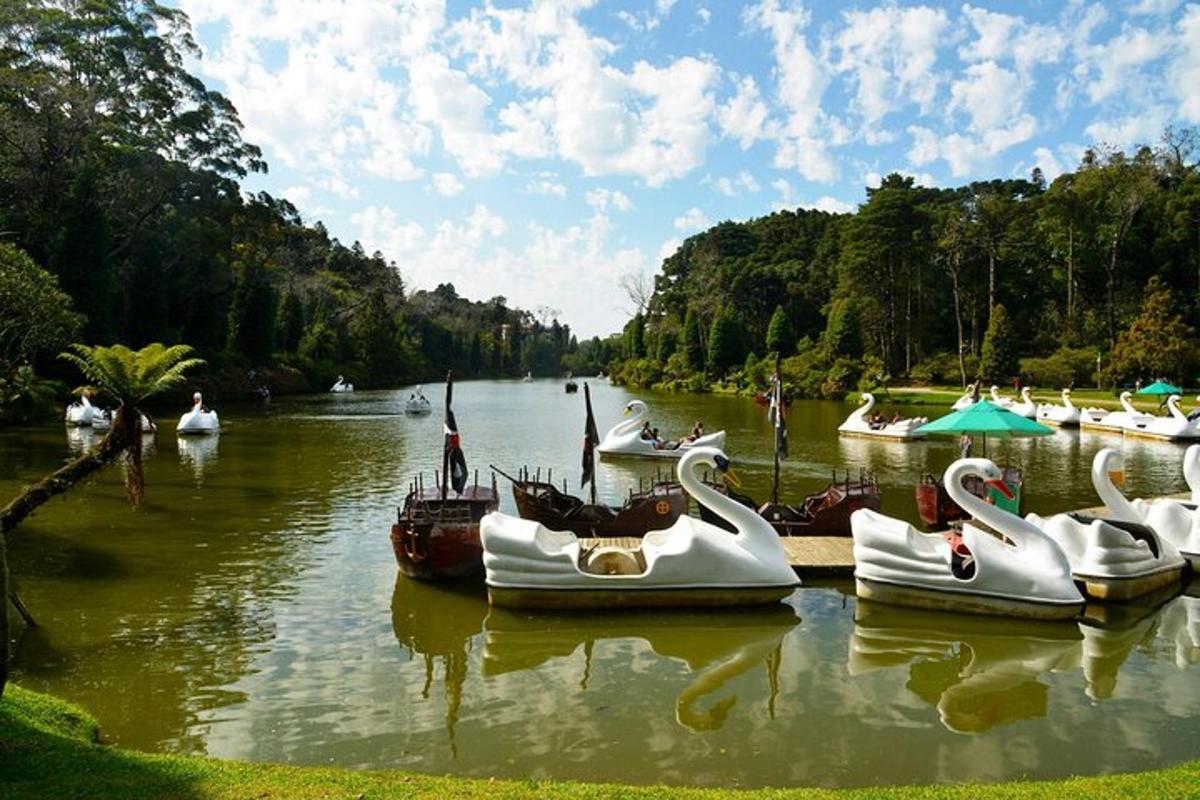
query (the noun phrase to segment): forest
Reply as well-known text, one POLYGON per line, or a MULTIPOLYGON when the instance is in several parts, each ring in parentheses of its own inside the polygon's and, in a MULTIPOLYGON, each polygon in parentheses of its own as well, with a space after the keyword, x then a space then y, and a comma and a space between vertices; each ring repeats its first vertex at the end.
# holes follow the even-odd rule
POLYGON ((198 53, 187 19, 179 10, 149 1, 102 0, 64 4, 16 0, 0 4, 0 409, 9 417, 26 417, 64 385, 44 381, 73 374, 55 357, 69 343, 143 345, 150 342, 188 343, 209 363, 198 382, 218 397, 252 396, 265 387, 275 392, 323 389, 340 374, 364 387, 391 386, 444 375, 448 368, 465 377, 557 373, 576 347, 570 329, 551 316, 511 307, 503 296, 477 302, 461 297, 450 282, 429 291, 409 292, 400 277, 405 266, 339 241, 284 199, 244 192, 238 182, 268 168, 259 149, 242 138, 242 124, 233 105, 186 70, 185 57, 198 53))
POLYGON ((718 382, 744 390, 763 386, 775 353, 782 357, 788 385, 801 396, 839 397, 851 390, 897 382, 963 385, 975 379, 1009 386, 1015 379, 1048 388, 1082 385, 1114 386, 1162 376, 1190 386, 1200 383, 1200 352, 1195 335, 1200 316, 1200 137, 1194 129, 1169 129, 1160 140, 1129 153, 1100 145, 1086 151, 1076 169, 1047 182, 1037 168, 1027 179, 996 179, 949 189, 923 187, 899 173, 885 176, 853 214, 797 209, 743 222, 724 222, 686 240, 665 262, 651 289, 642 295, 639 311, 611 342, 620 359, 609 366, 616 379, 635 385, 703 390, 718 382))

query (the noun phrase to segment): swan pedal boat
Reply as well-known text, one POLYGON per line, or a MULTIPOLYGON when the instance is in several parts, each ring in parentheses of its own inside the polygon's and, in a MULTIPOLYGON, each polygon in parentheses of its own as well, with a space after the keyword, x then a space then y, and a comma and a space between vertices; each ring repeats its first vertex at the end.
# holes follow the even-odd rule
POLYGON ((1174 498, 1139 499, 1131 501, 1132 508, 1149 526, 1174 545, 1188 562, 1193 573, 1200 574, 1200 444, 1189 446, 1185 452, 1183 462, 1183 473, 1190 490, 1190 502, 1174 498))
POLYGON ((1141 420, 1130 420, 1122 426, 1124 434, 1131 437, 1173 441, 1183 441, 1200 439, 1200 423, 1188 419, 1178 406, 1180 395, 1170 395, 1167 400, 1168 415, 1162 416, 1151 415, 1141 420))
POLYGON ((1130 502, 1115 485, 1114 481, 1124 481, 1124 461, 1120 453, 1112 448, 1104 448, 1095 455, 1091 470, 1093 486, 1105 504, 1109 517, 1100 518, 1078 513, 1061 514, 1045 519, 1033 513, 1025 519, 1052 537, 1061 547, 1070 564, 1072 575, 1090 598, 1107 601, 1128 601, 1180 581, 1186 562, 1176 547, 1153 528, 1145 524, 1130 502))
POLYGON ((584 547, 573 533, 551 530, 536 522, 491 512, 480 523, 489 602, 496 606, 534 609, 684 607, 719 607, 772 604, 783 600, 799 585, 775 529, 756 513, 705 484, 696 473, 702 465, 729 475, 729 461, 718 448, 696 447, 684 454, 678 470, 679 480, 689 495, 733 524, 737 531, 734 535, 716 526, 688 516, 681 517, 668 529, 646 533, 639 548, 630 549, 610 546, 584 547))
POLYGON ((952 404, 952 410, 956 411, 961 410, 975 404, 979 399, 976 395, 976 384, 973 383, 967 386, 967 391, 952 404))
POLYGON ((1081 411, 1071 402, 1071 391, 1068 387, 1061 390, 1062 405, 1052 404, 1042 404, 1037 407, 1037 421, 1047 425, 1062 427, 1079 427, 1081 419, 1081 411))
POLYGON ((1038 415, 1038 408, 1032 399, 1030 386, 1023 386, 1020 391, 1021 402, 1009 400, 1008 405, 1003 406, 1008 410, 1027 419, 1032 419, 1036 420, 1038 415))
POLYGON ((945 471, 945 487, 951 498, 972 517, 962 525, 961 537, 938 533, 924 534, 908 523, 870 510, 859 510, 851 517, 857 596, 870 600, 925 609, 1036 619, 1066 619, 1076 617, 1085 600, 1075 585, 1067 558, 1058 544, 1038 527, 971 494, 963 485, 964 476, 975 475, 1004 494, 1009 493, 1000 468, 991 460, 975 458, 957 460, 945 471))
POLYGON ((92 426, 97 416, 105 410, 91 404, 90 399, 87 395, 82 394, 79 401, 68 404, 64 416, 66 425, 70 427, 85 427, 92 426))
POLYGON ((1116 411, 1095 407, 1084 408, 1081 413, 1080 426, 1085 429, 1121 433, 1128 427, 1146 423, 1155 419, 1155 415, 1139 411, 1132 405, 1132 392, 1123 391, 1118 398, 1123 410, 1116 411))
POLYGON ((612 427, 605 435, 596 450, 603 456, 627 456, 675 459, 698 447, 724 448, 725 432, 719 431, 691 440, 684 439, 677 442, 658 445, 654 442, 641 437, 642 424, 648 414, 648 406, 638 399, 628 403, 623 410, 623 415, 629 418, 612 427))
POLYGON ((873 428, 865 418, 875 406, 876 400, 872 393, 864 392, 861 396, 863 404, 851 414, 838 428, 839 433, 843 435, 877 438, 899 441, 913 441, 926 438, 919 429, 930 420, 925 417, 910 418, 873 428))
POLYGON ((219 429, 219 420, 216 412, 204 409, 201 393, 197 392, 193 395, 194 405, 192 410, 182 415, 177 425, 177 434, 192 435, 205 435, 217 433, 219 429))
POLYGON ((405 413, 416 416, 426 415, 432 413, 432 407, 431 403, 423 394, 422 387, 418 384, 414 394, 410 395, 405 404, 405 413))
POLYGON ((353 383, 345 382, 343 376, 339 375, 335 383, 330 390, 331 393, 347 393, 355 391, 353 383))

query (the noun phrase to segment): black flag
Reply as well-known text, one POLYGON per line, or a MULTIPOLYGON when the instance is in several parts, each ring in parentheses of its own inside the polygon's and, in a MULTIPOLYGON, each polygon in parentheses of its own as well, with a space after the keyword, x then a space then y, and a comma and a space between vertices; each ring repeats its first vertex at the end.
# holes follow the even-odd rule
POLYGON ((773 381, 772 392, 769 410, 769 418, 774 427, 775 435, 775 448, 778 458, 788 458, 788 436, 786 424, 786 403, 783 390, 783 383, 780 373, 776 371, 773 381))
POLYGON ((582 464, 581 487, 591 482, 594 496, 595 482, 594 468, 595 464, 594 450, 599 441, 591 403, 588 384, 584 382, 584 388, 586 411, 586 418, 583 445, 582 464))
POLYGON ((447 482, 457 494, 461 494, 466 486, 468 472, 455 417, 451 408, 452 394, 452 374, 448 372, 445 405, 444 434, 443 482, 443 499, 445 498, 447 482))

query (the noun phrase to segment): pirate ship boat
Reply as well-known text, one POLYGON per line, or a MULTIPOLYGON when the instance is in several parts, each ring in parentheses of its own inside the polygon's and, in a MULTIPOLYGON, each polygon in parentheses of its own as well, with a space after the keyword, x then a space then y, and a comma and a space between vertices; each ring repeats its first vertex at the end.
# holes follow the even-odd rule
MULTIPOLYGON (((736 487, 730 485, 728 475, 723 482, 710 484, 720 492, 756 511, 782 536, 850 536, 850 515, 862 508, 878 511, 881 506, 879 484, 873 475, 860 469, 856 482, 847 471, 841 480, 835 470, 832 482, 822 491, 807 495, 798 506, 780 501, 780 460, 787 457, 786 401, 778 365, 769 396, 769 416, 775 435, 773 487, 770 501, 760 504, 751 497, 736 491, 736 487)), ((700 513, 702 520, 730 529, 729 524, 701 504, 700 513)))
POLYGON ((657 475, 647 490, 640 483, 636 493, 631 490, 623 506, 612 506, 596 501, 595 448, 599 440, 592 411, 589 387, 584 383, 586 417, 583 449, 581 486, 590 485, 590 500, 586 501, 569 493, 564 479, 561 490, 554 485, 552 473, 548 470, 544 481, 539 468, 532 476, 526 467, 513 478, 492 465, 492 471, 510 480, 517 511, 521 518, 539 522, 550 530, 567 531, 581 537, 640 537, 649 532, 668 528, 688 510, 688 496, 677 481, 657 475))
POLYGON ((472 485, 468 486, 468 473, 455 418, 451 408, 452 392, 452 376, 447 374, 442 471, 436 472, 433 486, 426 486, 421 475, 410 485, 404 504, 399 510, 397 522, 391 529, 391 540, 399 570, 409 577, 424 580, 444 580, 467 576, 482 571, 482 551, 479 526, 481 518, 499 507, 499 496, 494 478, 490 486, 479 484, 477 471, 472 485))

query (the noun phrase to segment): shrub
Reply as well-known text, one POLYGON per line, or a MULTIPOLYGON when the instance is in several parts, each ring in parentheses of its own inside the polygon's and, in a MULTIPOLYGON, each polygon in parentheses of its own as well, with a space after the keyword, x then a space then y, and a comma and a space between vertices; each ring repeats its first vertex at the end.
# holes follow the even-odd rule
POLYGON ((1026 382, 1036 386, 1059 388, 1074 385, 1091 384, 1095 383, 1095 351, 1087 348, 1068 348, 1064 347, 1045 358, 1027 358, 1021 360, 1021 372, 1026 382))

